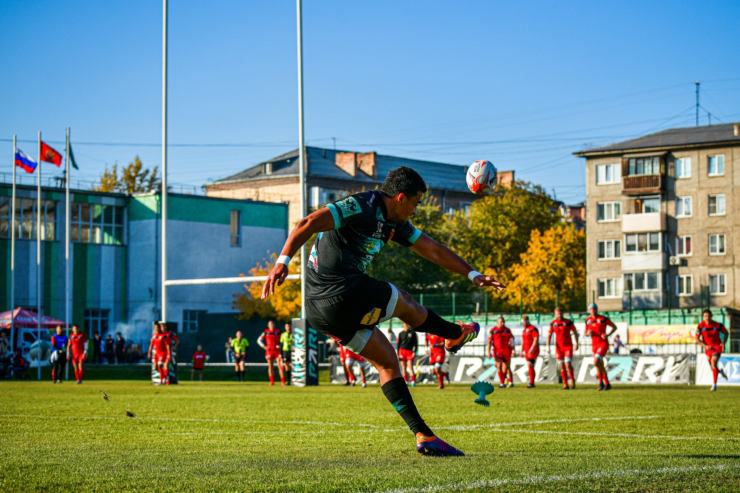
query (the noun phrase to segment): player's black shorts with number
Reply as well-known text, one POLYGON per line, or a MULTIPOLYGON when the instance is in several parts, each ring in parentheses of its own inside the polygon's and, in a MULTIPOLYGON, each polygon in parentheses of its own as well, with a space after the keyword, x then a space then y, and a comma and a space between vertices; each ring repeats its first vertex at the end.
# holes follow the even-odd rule
POLYGON ((381 322, 391 318, 394 309, 398 298, 398 290, 389 283, 366 276, 363 280, 349 290, 339 295, 320 299, 306 299, 306 314, 311 327, 322 333, 333 336, 339 340, 341 344, 355 350, 347 344, 363 329, 371 329, 381 322))

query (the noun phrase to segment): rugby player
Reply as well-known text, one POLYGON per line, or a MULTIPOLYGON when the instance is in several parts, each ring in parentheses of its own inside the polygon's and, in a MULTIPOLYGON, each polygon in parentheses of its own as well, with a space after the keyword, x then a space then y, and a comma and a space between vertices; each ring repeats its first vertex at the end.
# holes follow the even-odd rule
POLYGON ((160 381, 159 385, 169 385, 169 371, 168 367, 171 357, 171 347, 167 340, 167 338, 163 332, 163 324, 157 324, 150 343, 148 354, 148 359, 153 362, 160 376, 160 381))
POLYGON ((726 341, 729 335, 727 329, 720 323, 712 321, 712 314, 709 309, 705 309, 702 314, 703 320, 699 324, 696 331, 696 336, 697 343, 703 347, 713 372, 713 385, 710 390, 715 392, 717 388, 717 377, 720 373, 725 380, 727 377, 723 370, 719 369, 718 364, 720 358, 725 348, 724 341, 726 341))
POLYGON ((464 455, 437 437, 421 418, 400 371, 397 355, 387 337, 376 328, 377 324, 394 317, 410 325, 414 331, 434 334, 443 337, 447 351, 455 353, 464 345, 476 338, 480 329, 478 323, 447 322, 432 311, 420 305, 407 293, 388 283, 371 278, 365 272, 374 257, 386 243, 392 240, 448 270, 467 277, 477 286, 493 286, 502 291, 506 287, 493 278, 482 275, 448 248, 436 242, 411 225, 408 219, 413 215, 427 188, 420 175, 409 167, 401 167, 390 171, 380 189, 355 194, 336 201, 300 220, 289 236, 263 288, 262 297, 267 299, 286 278, 290 259, 312 235, 318 234, 304 269, 306 277, 306 312, 309 323, 320 332, 334 336, 350 349, 370 361, 378 371, 383 393, 416 436, 418 453, 439 455, 464 455))
POLYGON ((198 370, 199 372, 199 381, 202 382, 203 372, 204 366, 207 356, 203 349, 202 345, 198 345, 197 350, 192 356, 192 360, 191 381, 195 380, 194 379, 195 371, 198 370))
POLYGON ((524 315, 521 320, 523 328, 522 339, 522 346, 521 357, 525 358, 527 362, 529 381, 527 388, 534 388, 536 376, 535 369, 536 361, 539 355, 540 348, 539 343, 539 329, 535 326, 530 324, 528 316, 524 315))
POLYGON ((271 387, 275 383, 273 360, 276 361, 282 386, 286 386, 282 357, 280 351, 280 331, 275 326, 274 321, 268 321, 268 327, 259 337, 257 341, 258 345, 265 350, 265 356, 268 366, 268 375, 271 387))
POLYGON ((397 340, 398 354, 398 358, 401 363, 401 368, 404 380, 407 384, 409 380, 407 372, 410 377, 412 387, 416 387, 416 380, 413 365, 418 349, 418 338, 415 332, 411 331, 411 327, 404 323, 403 329, 399 334, 397 340))
POLYGON ((87 347, 88 339, 81 331, 78 325, 73 325, 72 328, 73 332, 69 339, 67 346, 67 357, 72 361, 77 384, 81 384, 84 377, 84 363, 87 357, 87 347))
POLYGON ((362 385, 363 388, 367 387, 366 380, 366 375, 364 365, 365 359, 344 346, 341 346, 344 351, 344 357, 343 364, 345 368, 345 374, 349 376, 350 385, 354 386, 356 382, 353 369, 355 361, 357 362, 361 377, 362 385))
POLYGON ((447 373, 442 371, 442 367, 445 361, 446 356, 445 349, 445 339, 442 338, 433 334, 427 334, 425 338, 425 344, 429 357, 429 363, 432 368, 432 373, 437 377, 439 384, 437 389, 444 389, 444 378, 447 373))
POLYGON ((292 350, 292 328, 290 323, 286 323, 284 327, 285 329, 281 335, 280 340, 282 359, 287 385, 291 385, 291 372, 292 350))
MULTIPOLYGON (((490 331, 490 335, 487 343, 486 352, 489 358, 495 358, 500 384, 500 388, 506 388, 505 380, 509 378, 510 364, 514 341, 514 337, 509 328, 505 326, 505 321, 503 317, 499 317, 497 321, 497 325, 490 331)), ((510 381, 510 386, 513 386, 513 381, 510 381)))
POLYGON ((239 382, 244 382, 245 363, 249 347, 249 343, 246 338, 243 338, 241 331, 237 331, 235 338, 231 340, 231 349, 234 356, 235 371, 239 382))
POLYGON ((599 391, 606 390, 611 390, 611 386, 608 380, 607 373, 604 362, 604 358, 608 351, 609 347, 608 337, 612 335, 617 329, 616 325, 607 317, 598 314, 598 308, 595 303, 591 303, 588 308, 590 316, 586 320, 586 324, 585 335, 592 337, 592 348, 594 356, 594 365, 597 370, 597 374, 599 382, 599 391), (607 332, 607 327, 611 327, 611 331, 607 332))
POLYGON ((340 362, 345 374, 345 386, 353 385, 354 376, 348 369, 347 364, 346 366, 347 350, 338 342, 334 341, 337 346, 338 344, 340 362))
MULTIPOLYGON (((56 334, 52 336, 51 341, 52 347, 56 353, 56 358, 54 361, 54 367, 51 374, 52 378, 54 384, 58 383, 62 383, 62 369, 66 366, 67 362, 66 354, 67 352, 68 338, 65 334, 61 326, 57 326, 56 330, 56 334)), ((0 354, 0 358, 4 357, 4 354, 0 354)))
POLYGON ((547 340, 547 350, 549 355, 553 332, 556 337, 556 359, 559 365, 562 379, 564 385, 562 390, 569 390, 568 377, 570 377, 572 384, 572 388, 575 389, 576 385, 574 377, 572 362, 573 352, 578 349, 578 334, 571 319, 563 319, 563 308, 559 306, 555 310, 555 319, 551 322, 547 340), (573 344, 571 333, 575 335, 575 347, 573 344))

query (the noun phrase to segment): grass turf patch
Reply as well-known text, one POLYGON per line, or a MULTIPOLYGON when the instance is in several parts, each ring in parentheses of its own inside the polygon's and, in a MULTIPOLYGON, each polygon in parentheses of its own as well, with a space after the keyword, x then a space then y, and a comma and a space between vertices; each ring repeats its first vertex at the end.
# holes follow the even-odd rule
POLYGON ((187 382, 177 386, 154 387, 144 381, 98 380, 79 385, 44 382, 2 382, 0 390, 0 491, 58 490, 233 491, 440 491, 505 489, 511 491, 653 491, 678 490, 736 491, 740 482, 740 389, 722 388, 714 394, 699 386, 619 386, 606 394, 586 385, 565 393, 552 386, 498 390, 489 397, 491 408, 476 406, 468 385, 453 385, 440 392, 430 385, 411 389, 422 415, 438 435, 467 454, 464 458, 423 458, 415 452, 413 436, 384 398, 377 385, 362 389, 324 384, 314 388, 270 387, 265 383, 187 382), (98 390, 108 392, 112 401, 105 403, 98 390), (125 417, 126 409, 138 415, 136 419, 125 417))

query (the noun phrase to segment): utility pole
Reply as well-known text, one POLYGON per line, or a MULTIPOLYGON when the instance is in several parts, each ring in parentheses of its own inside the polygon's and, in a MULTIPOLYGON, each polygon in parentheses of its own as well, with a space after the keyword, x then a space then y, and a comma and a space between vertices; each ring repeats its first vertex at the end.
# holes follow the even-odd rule
POLYGON ((695 84, 696 88, 695 90, 696 96, 696 125, 698 128, 699 124, 699 96, 700 82, 696 80, 695 84))

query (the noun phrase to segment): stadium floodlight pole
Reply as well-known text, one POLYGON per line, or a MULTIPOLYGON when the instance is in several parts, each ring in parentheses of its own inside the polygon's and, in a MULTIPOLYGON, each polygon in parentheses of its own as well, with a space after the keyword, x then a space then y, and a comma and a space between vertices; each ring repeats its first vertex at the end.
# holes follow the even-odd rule
POLYGON ((37 223, 36 227, 37 261, 37 291, 37 368, 38 380, 41 381, 41 289, 41 165, 42 161, 41 146, 41 130, 38 133, 38 160, 37 167, 38 171, 37 180, 37 194, 36 201, 37 223))
MULTIPOLYGON (((66 128, 66 169, 65 192, 65 319, 67 340, 69 337, 69 330, 71 318, 70 311, 70 267, 69 263, 70 253, 70 216, 71 212, 70 193, 70 127, 66 128)), ((69 365, 65 365, 65 380, 68 380, 68 371, 69 365)), ((95 348, 96 353, 101 348, 95 348)))
POLYGON ((162 98, 162 180, 161 185, 162 189, 161 196, 161 276, 162 280, 161 291, 161 321, 167 321, 167 36, 168 14, 168 4, 167 0, 163 0, 163 35, 162 98))
POLYGON ((9 224, 11 232, 11 292, 10 296, 11 318, 11 336, 10 347, 11 351, 15 352, 15 326, 14 321, 15 299, 15 228, 16 206, 16 170, 17 166, 15 162, 17 150, 17 136, 13 135, 13 171, 12 176, 13 180, 12 189, 12 193, 11 212, 9 224))
MULTIPOLYGON (((300 197, 300 219, 306 215, 306 194, 305 171, 305 158, 303 96, 303 69, 302 36, 302 4, 301 0, 297 0, 297 22, 298 90, 298 96, 299 144, 299 175, 300 197)), ((305 271, 307 263, 307 259, 306 255, 307 249, 305 243, 301 247, 301 253, 300 257, 301 267, 301 320, 306 318, 305 298, 306 288, 306 282, 305 271)))

